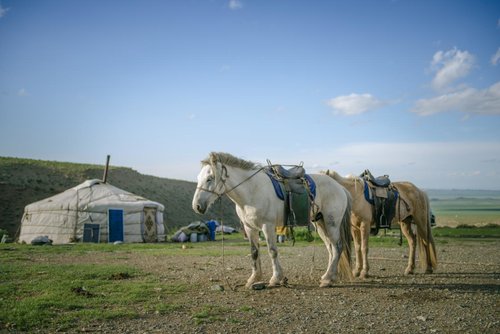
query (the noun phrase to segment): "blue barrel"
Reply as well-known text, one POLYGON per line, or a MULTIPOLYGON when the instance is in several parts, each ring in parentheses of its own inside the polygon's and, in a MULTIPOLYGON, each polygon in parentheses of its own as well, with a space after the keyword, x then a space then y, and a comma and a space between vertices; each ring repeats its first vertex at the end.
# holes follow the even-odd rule
POLYGON ((209 230, 209 240, 214 241, 215 241, 216 231, 216 222, 212 220, 206 222, 206 224, 209 230))

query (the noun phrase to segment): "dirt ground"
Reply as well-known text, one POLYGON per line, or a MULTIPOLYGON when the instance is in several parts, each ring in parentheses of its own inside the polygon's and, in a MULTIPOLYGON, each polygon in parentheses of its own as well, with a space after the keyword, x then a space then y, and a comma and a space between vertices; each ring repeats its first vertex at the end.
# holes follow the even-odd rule
MULTIPOLYGON (((351 282, 340 282, 332 288, 319 288, 319 279, 326 267, 326 249, 322 246, 280 247, 280 258, 290 285, 271 289, 253 290, 245 288, 244 284, 250 273, 250 255, 200 256, 149 256, 139 253, 118 260, 150 272, 162 282, 171 284, 177 282, 189 283, 187 290, 158 301, 173 306, 168 312, 145 313, 136 319, 91 323, 74 331, 88 332, 155 333, 379 333, 500 333, 500 241, 468 241, 459 243, 437 244, 439 265, 438 269, 433 275, 424 275, 422 269, 412 276, 402 276, 406 263, 407 247, 370 249, 371 271, 372 276, 366 280, 356 279, 351 282)), ((271 273, 269 257, 264 249, 263 266, 267 280, 271 273)))

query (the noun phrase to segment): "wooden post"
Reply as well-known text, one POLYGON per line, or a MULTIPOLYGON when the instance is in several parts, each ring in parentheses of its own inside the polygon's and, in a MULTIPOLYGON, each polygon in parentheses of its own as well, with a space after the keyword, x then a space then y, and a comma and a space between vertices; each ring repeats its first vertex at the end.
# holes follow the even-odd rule
POLYGON ((109 167, 110 155, 107 155, 107 157, 104 173, 102 182, 105 183, 107 182, 108 169, 109 167))

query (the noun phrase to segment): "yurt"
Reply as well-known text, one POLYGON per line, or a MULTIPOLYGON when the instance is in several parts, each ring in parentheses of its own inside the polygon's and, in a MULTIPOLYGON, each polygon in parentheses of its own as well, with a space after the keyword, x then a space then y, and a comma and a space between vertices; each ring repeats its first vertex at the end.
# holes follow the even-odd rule
POLYGON ((29 243, 34 239, 40 236, 47 236, 56 244, 62 244, 73 242, 154 242, 165 240, 163 221, 164 205, 144 198, 113 186, 100 180, 88 180, 79 185, 61 193, 26 206, 21 223, 19 241, 29 243))

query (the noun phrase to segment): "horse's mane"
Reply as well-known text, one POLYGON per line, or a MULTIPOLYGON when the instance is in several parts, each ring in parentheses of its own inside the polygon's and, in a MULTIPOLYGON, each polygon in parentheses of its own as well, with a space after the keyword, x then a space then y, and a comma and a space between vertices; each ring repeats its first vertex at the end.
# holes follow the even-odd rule
POLYGON ((228 153, 218 152, 211 152, 208 157, 201 161, 202 165, 211 165, 214 163, 219 162, 226 165, 233 167, 240 168, 246 170, 252 170, 260 167, 260 165, 256 163, 238 158, 228 153))
POLYGON ((320 173, 326 174, 333 178, 334 178, 337 176, 341 179, 346 180, 344 181, 352 182, 354 183, 359 182, 362 180, 361 177, 358 176, 351 173, 344 176, 340 175, 340 174, 333 170, 328 170, 326 171, 321 171, 320 173))

